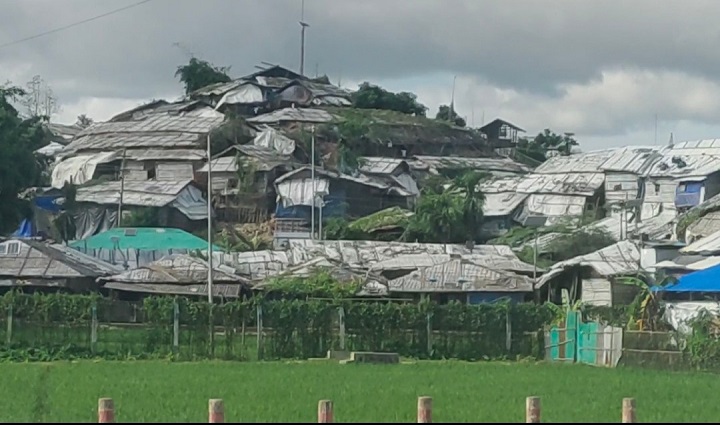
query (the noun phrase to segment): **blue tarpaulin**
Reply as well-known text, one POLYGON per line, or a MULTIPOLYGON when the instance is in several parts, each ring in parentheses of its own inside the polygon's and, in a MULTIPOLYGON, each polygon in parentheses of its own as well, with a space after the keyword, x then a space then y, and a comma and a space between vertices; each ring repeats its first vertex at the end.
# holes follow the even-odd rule
POLYGON ((654 287, 653 290, 660 292, 720 292, 720 265, 692 273, 680 277, 676 284, 663 287, 654 287))
POLYGON ((24 219, 21 223, 18 229, 13 233, 12 237, 23 238, 29 238, 34 236, 32 223, 29 219, 24 219))

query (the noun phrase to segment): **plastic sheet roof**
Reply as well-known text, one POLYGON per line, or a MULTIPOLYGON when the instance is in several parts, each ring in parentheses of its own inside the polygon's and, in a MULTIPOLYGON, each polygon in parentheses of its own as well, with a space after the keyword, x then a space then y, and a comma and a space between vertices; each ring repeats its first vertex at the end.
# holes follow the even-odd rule
MULTIPOLYGON (((171 255, 142 267, 104 278, 101 280, 129 283, 186 283, 190 284, 207 282, 209 264, 204 260, 187 255, 171 255)), ((234 269, 221 265, 214 265, 213 270, 213 280, 219 282, 242 282, 241 277, 234 274, 234 269)))
POLYGON ((647 173, 648 176, 659 178, 666 177, 679 179, 688 178, 703 178, 720 170, 720 157, 709 155, 704 155, 697 151, 692 155, 687 155, 683 154, 684 150, 669 149, 663 152, 663 157, 656 161, 647 173))
POLYGON ((543 275, 539 282, 540 287, 541 286, 553 279, 567 269, 575 266, 590 267, 601 276, 606 277, 610 277, 635 274, 640 272, 640 253, 638 247, 633 243, 629 241, 621 241, 617 243, 592 253, 577 257, 557 263, 551 267, 549 271, 543 275))
POLYGON ((662 287, 658 287, 652 288, 658 292, 699 292, 716 293, 720 292, 720 266, 714 266, 703 270, 694 272, 681 276, 675 284, 662 287))
POLYGON ((528 292, 532 292, 532 280, 526 277, 507 272, 501 272, 460 259, 452 259, 448 261, 427 267, 422 267, 404 276, 389 281, 389 291, 394 292, 528 292))
POLYGON ((566 156, 555 156, 550 158, 535 169, 534 173, 543 174, 589 173, 598 173, 603 171, 601 166, 614 156, 616 152, 613 148, 608 150, 604 150, 573 154, 566 156))
POLYGON ((94 278, 119 273, 122 269, 90 256, 81 253, 69 247, 62 245, 53 245, 42 242, 30 240, 9 240, 0 244, 3 248, 4 254, 0 254, 0 276, 11 277, 39 278, 50 279, 90 277, 94 278), (10 254, 8 247, 12 244, 19 244, 18 254, 10 254))

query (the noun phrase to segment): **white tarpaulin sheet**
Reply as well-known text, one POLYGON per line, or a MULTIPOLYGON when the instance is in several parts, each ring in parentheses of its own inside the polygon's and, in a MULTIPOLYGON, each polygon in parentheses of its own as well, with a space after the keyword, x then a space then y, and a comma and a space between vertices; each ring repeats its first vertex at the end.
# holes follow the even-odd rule
POLYGON ((55 165, 52 174, 52 187, 59 189, 67 182, 71 182, 76 185, 81 185, 91 180, 98 165, 114 161, 118 154, 115 152, 105 152, 94 154, 77 156, 66 159, 55 165))
POLYGON ((666 307, 662 318, 677 331, 683 334, 689 334, 691 331, 690 323, 701 314, 701 312, 706 311, 714 316, 720 315, 720 302, 708 301, 689 302, 687 301, 681 301, 677 302, 666 302, 666 307))
MULTIPOLYGON (((277 185, 277 191, 278 195, 282 201, 285 208, 299 205, 309 206, 313 205, 313 179, 286 180, 277 185)), ((316 177, 314 181, 315 185, 315 193, 320 196, 326 196, 329 192, 329 180, 316 177)))
POLYGON ((261 88, 252 84, 245 84, 234 89, 226 93, 218 103, 216 108, 220 108, 224 104, 255 104, 262 103, 265 99, 261 88))
POLYGON ((284 155, 291 155, 296 149, 295 141, 287 137, 278 131, 269 127, 267 127, 258 133, 253 141, 253 145, 272 149, 284 155))

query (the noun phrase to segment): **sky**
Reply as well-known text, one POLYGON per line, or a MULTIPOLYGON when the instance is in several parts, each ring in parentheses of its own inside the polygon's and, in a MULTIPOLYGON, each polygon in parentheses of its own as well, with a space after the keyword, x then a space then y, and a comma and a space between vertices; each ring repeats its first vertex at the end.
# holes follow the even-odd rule
MULTIPOLYGON (((434 116, 439 105, 450 103, 455 79, 455 109, 475 127, 499 117, 524 128, 531 137, 547 127, 558 133, 573 132, 584 150, 630 145, 666 145, 672 132, 675 141, 720 138, 720 29, 720 1, 704 0, 624 0, 305 0, 304 19, 310 26, 306 33, 305 74, 327 74, 333 83, 354 89, 365 80, 393 91, 412 91, 434 116)), ((220 66, 230 66, 232 78, 250 74, 262 61, 299 69, 301 0, 155 0, 60 31, 17 43, 13 42, 82 21, 133 4, 139 0, 0 0, 0 79, 22 86, 39 74, 57 97, 62 108, 52 121, 71 124, 80 113, 100 121, 152 99, 176 100, 184 89, 173 73, 193 55, 220 66)))

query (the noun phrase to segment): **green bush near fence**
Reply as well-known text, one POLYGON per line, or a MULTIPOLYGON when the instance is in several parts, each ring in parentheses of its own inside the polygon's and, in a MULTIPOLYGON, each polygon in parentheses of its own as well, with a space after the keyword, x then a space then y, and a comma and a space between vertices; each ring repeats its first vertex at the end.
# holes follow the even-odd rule
POLYGON ((328 350, 375 351, 392 351, 404 356, 428 359, 451 358, 469 360, 541 357, 543 349, 542 337, 538 331, 551 322, 552 314, 548 308, 532 304, 514 304, 506 303, 471 305, 456 303, 439 305, 428 302, 406 303, 383 301, 312 300, 270 300, 261 298, 211 305, 203 301, 194 301, 183 298, 159 297, 146 298, 140 306, 93 296, 8 293, 0 299, 0 306, 6 314, 0 314, 0 360, 37 361, 84 358, 126 359, 169 358, 181 360, 208 359, 248 360, 301 359, 324 357, 328 350))

